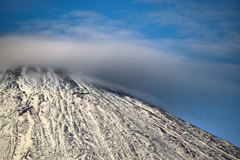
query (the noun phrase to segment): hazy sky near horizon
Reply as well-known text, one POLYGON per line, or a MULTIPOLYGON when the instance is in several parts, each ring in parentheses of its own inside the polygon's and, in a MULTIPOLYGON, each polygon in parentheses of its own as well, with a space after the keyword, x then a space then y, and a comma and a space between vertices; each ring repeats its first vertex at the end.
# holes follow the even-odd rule
POLYGON ((64 68, 74 73, 89 76, 107 82, 102 84, 110 84, 153 104, 190 123, 240 147, 240 63, 240 2, 236 0, 227 1, 219 0, 202 1, 186 0, 170 0, 166 1, 160 0, 92 0, 84 1, 70 0, 32 1, 28 0, 18 1, 0 0, 0 70, 4 70, 9 67, 21 65, 37 65, 64 68))

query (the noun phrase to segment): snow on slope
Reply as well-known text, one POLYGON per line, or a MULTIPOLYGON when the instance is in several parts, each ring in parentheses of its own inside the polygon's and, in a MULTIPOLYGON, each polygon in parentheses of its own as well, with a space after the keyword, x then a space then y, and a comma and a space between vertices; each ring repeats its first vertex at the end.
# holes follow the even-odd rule
POLYGON ((6 71, 0 82, 0 159, 64 159, 132 159, 225 159, 240 159, 240 149, 231 144, 212 135, 180 119, 175 117, 160 109, 147 103, 124 94, 104 88, 98 87, 84 81, 72 78, 62 71, 35 67, 23 67, 10 71, 6 71))

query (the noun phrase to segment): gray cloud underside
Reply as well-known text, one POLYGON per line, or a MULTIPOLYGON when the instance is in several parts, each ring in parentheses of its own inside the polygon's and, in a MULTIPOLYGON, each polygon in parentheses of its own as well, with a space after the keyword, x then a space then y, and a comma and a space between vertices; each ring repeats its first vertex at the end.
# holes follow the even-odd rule
POLYGON ((2 69, 16 64, 31 65, 40 65, 65 68, 69 69, 71 71, 101 79, 114 83, 131 86, 138 88, 146 89, 145 86, 149 86, 151 88, 168 89, 170 90, 179 87, 190 87, 196 89, 208 91, 216 93, 224 91, 238 93, 239 89, 239 85, 235 81, 238 76, 239 66, 231 63, 206 61, 186 56, 178 55, 170 53, 166 50, 162 50, 149 47, 141 41, 135 40, 130 40, 135 42, 131 43, 112 38, 101 41, 90 40, 86 41, 82 40, 71 40, 57 37, 45 38, 37 36, 32 36, 12 35, 5 37, 1 37, 0 42, 1 57, 0 62, 2 69))

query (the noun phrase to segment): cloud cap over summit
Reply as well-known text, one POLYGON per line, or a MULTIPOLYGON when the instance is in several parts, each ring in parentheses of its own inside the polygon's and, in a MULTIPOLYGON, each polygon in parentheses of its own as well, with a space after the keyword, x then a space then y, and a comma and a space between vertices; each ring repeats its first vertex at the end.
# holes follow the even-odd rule
POLYGON ((15 3, 4 1, 0 1, 0 19, 3 23, 0 27, 0 69, 4 70, 13 65, 36 65, 63 68, 73 73, 85 75, 96 79, 100 79, 102 83, 124 89, 149 102, 157 106, 161 106, 170 113, 187 121, 209 132, 233 143, 238 146, 238 134, 240 130, 238 126, 240 114, 239 108, 240 104, 239 45, 239 2, 235 0, 228 2, 222 0, 218 1, 178 1, 172 0, 167 2, 159 0, 105 1, 91 0, 87 2, 83 1, 52 1, 32 2, 25 0, 26 4, 12 5, 20 2, 15 3))

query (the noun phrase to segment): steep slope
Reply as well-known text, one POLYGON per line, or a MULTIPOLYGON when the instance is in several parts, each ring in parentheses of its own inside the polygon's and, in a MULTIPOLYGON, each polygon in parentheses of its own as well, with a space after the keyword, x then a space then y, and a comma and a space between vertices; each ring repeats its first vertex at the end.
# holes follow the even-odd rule
POLYGON ((23 67, 10 71, 6 71, 2 77, 0 89, 0 159, 7 159, 85 159, 179 159, 240 159, 240 149, 231 144, 212 135, 180 119, 175 117, 160 109, 142 101, 127 95, 110 90, 98 87, 81 80, 76 80, 62 71, 35 67, 23 67))

